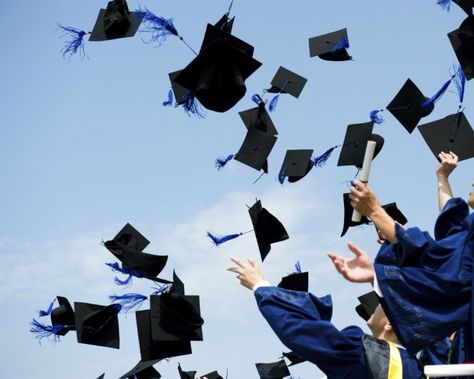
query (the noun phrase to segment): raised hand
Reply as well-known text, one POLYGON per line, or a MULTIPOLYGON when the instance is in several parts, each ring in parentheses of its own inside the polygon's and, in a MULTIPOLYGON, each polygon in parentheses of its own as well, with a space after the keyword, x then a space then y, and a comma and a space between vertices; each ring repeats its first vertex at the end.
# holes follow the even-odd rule
POLYGON ((351 282, 362 283, 373 283, 374 277, 374 270, 373 263, 369 256, 362 250, 349 241, 348 247, 351 252, 354 253, 355 257, 351 259, 336 255, 332 252, 327 253, 330 259, 331 259, 337 271, 347 280, 351 282))

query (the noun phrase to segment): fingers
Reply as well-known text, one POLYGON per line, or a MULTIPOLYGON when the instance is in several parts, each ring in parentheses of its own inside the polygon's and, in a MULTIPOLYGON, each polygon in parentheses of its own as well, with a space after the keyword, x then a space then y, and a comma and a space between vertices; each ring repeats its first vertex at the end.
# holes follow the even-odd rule
POLYGON ((348 242, 347 247, 348 245, 349 250, 353 253, 358 257, 364 255, 365 255, 364 251, 359 248, 351 242, 348 242))
POLYGON ((245 268, 245 264, 239 259, 235 257, 231 257, 230 260, 236 264, 241 268, 243 269, 245 268))
POLYGON ((250 265, 251 266, 255 268, 256 266, 257 268, 257 265, 255 261, 252 257, 249 257, 247 258, 250 265))
POLYGON ((243 273, 242 269, 236 268, 238 267, 231 267, 226 270, 236 273, 240 275, 243 273))

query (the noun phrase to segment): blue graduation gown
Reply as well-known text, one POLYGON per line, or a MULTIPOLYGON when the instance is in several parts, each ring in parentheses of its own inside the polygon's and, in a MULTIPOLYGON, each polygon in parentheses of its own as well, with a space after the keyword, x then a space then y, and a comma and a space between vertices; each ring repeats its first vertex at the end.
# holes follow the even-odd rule
POLYGON ((473 359, 472 338, 472 303, 473 295, 472 285, 474 276, 473 267, 474 241, 474 214, 469 215, 467 205, 462 199, 457 198, 449 200, 435 223, 435 240, 427 233, 415 227, 406 230, 396 223, 397 244, 384 244, 377 255, 374 266, 378 283, 383 295, 381 303, 402 344, 413 354, 448 336, 454 331, 463 327, 467 329, 466 340, 470 347, 466 347, 466 359, 473 359))
MULTIPOLYGON (((330 322, 332 315, 332 301, 330 296, 318 298, 308 292, 293 291, 275 287, 260 287, 254 292, 260 311, 282 343, 303 358, 315 364, 331 379, 368 379, 369 375, 363 343, 364 332, 358 327, 350 326, 340 331, 330 322)), ((424 377, 419 368, 417 360, 403 349, 399 349, 401 356, 403 368, 403 378, 408 379, 415 379, 424 377)))

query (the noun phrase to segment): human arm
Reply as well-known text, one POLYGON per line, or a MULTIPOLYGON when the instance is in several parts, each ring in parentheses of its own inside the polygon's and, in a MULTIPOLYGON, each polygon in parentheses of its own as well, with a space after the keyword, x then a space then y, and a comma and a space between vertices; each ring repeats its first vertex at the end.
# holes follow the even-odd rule
POLYGON ((373 263, 369 256, 361 249, 349 241, 348 246, 349 250, 356 256, 354 258, 350 259, 337 255, 332 252, 328 252, 329 257, 333 263, 337 271, 348 281, 356 283, 371 283, 373 286, 374 280, 374 268, 373 263))
POLYGON ((449 176, 454 170, 457 166, 458 160, 458 156, 452 152, 446 153, 442 152, 438 154, 438 158, 440 159, 440 163, 436 170, 437 181, 438 191, 438 198, 439 210, 441 211, 445 206, 447 201, 453 198, 453 193, 449 181, 449 176))
POLYGON ((380 204, 374 192, 362 182, 358 180, 356 180, 353 187, 350 188, 350 193, 349 197, 351 201, 351 206, 362 215, 367 217, 374 223, 376 227, 386 238, 386 240, 393 244, 397 242, 397 238, 395 230, 395 222, 385 211, 380 204))

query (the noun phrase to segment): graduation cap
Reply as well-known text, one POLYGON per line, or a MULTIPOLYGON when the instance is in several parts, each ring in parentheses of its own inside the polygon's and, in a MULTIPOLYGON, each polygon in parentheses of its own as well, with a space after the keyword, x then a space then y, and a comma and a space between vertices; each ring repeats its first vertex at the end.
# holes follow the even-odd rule
POLYGON ((291 351, 289 352, 283 352, 283 357, 287 358, 291 363, 288 366, 288 367, 301 363, 305 362, 306 360, 297 354, 291 351))
POLYGON ((228 33, 228 24, 224 25, 221 20, 215 25, 208 24, 200 52, 180 73, 175 79, 175 82, 191 91, 194 95, 205 108, 218 112, 225 112, 231 108, 244 96, 246 91, 245 80, 260 67, 261 63, 253 58, 253 46, 228 33))
POLYGON ((352 57, 348 53, 346 49, 349 48, 349 42, 346 28, 326 34, 310 38, 309 41, 309 47, 310 57, 319 56, 321 59, 331 61, 343 61, 352 60, 352 57))
POLYGON ((384 140, 382 136, 372 133, 374 122, 372 121, 365 123, 348 125, 343 144, 341 149, 337 166, 351 166, 353 165, 360 169, 362 166, 368 141, 371 140, 376 142, 376 146, 374 154, 374 159, 383 148, 384 140))
POLYGON ((312 168, 314 164, 311 159, 312 158, 313 150, 311 149, 302 149, 298 150, 287 150, 286 154, 279 173, 278 178, 282 185, 287 177, 288 178, 288 182, 292 183, 297 181, 303 178, 312 168))
POLYGON ((154 341, 185 341, 196 340, 203 341, 202 330, 202 326, 205 321, 201 318, 199 296, 189 295, 184 295, 184 285, 175 273, 173 273, 173 285, 169 291, 158 296, 151 296, 150 301, 151 305, 152 337, 154 341))
POLYGON ((213 371, 200 377, 199 379, 203 379, 204 377, 208 379, 223 379, 223 377, 219 375, 217 371, 213 371))
POLYGON ((447 34, 449 39, 467 80, 474 78, 474 16, 471 15, 463 21, 459 28, 447 34))
POLYGON ((100 375, 97 379, 104 379, 105 375, 105 373, 104 373, 100 375))
POLYGON ((299 97, 307 81, 307 79, 281 66, 280 66, 277 72, 271 82, 271 87, 265 91, 272 93, 278 93, 270 102, 269 106, 269 110, 272 111, 275 109, 280 94, 289 94, 297 99, 299 97))
POLYGON ((142 234, 129 223, 127 223, 118 233, 113 239, 108 241, 104 242, 104 246, 115 256, 120 260, 123 256, 123 251, 140 253, 149 245, 150 241, 145 238, 142 234))
MULTIPOLYGON (((178 106, 183 104, 186 100, 186 98, 190 91, 184 87, 180 85, 175 82, 175 78, 181 73, 181 70, 168 73, 171 84, 172 89, 170 90, 174 96, 175 104, 178 106)), ((164 102, 163 105, 172 105, 173 100, 172 97, 168 96, 168 101, 164 102)))
POLYGON ((247 132, 246 136, 239 150, 233 158, 238 161, 258 171, 263 170, 266 174, 268 171, 268 166, 267 159, 276 143, 277 137, 273 135, 255 128, 250 128, 247 132))
POLYGON ((257 129, 263 132, 274 136, 279 135, 270 116, 266 109, 264 101, 260 101, 257 107, 246 110, 238 113, 243 123, 248 130, 252 129, 257 129))
POLYGON ((151 310, 142 310, 135 313, 136 317, 140 350, 142 361, 147 361, 160 359, 183 355, 192 354, 191 342, 186 340, 176 341, 154 341, 152 337, 152 326, 151 310))
POLYGON ((358 222, 352 221, 353 208, 352 208, 349 196, 349 193, 344 193, 343 195, 344 211, 344 219, 343 228, 341 234, 341 238, 345 235, 349 228, 350 227, 358 226, 364 224, 368 224, 371 222, 366 218, 368 217, 363 216, 361 217, 361 221, 358 222))
POLYGON ((119 349, 119 325, 117 316, 121 309, 121 305, 113 304, 107 306, 78 302, 74 302, 76 325, 78 342, 81 343, 106 347, 115 348, 119 349))
POLYGON ((396 202, 392 202, 384 205, 382 205, 382 207, 391 218, 395 221, 402 225, 405 225, 408 221, 404 214, 398 209, 396 202))
POLYGON ((379 300, 377 294, 373 291, 370 292, 358 297, 360 303, 355 309, 358 315, 366 321, 370 318, 379 304, 379 300))
POLYGON ((450 10, 451 3, 453 2, 459 6, 466 14, 471 15, 472 15, 473 11, 474 4, 474 0, 438 0, 437 3, 439 5, 444 9, 448 11, 450 10))
MULTIPOLYGON (((288 239, 289 237, 284 227, 278 219, 267 211, 265 208, 262 208, 261 201, 257 200, 253 206, 249 208, 249 213, 253 226, 262 262, 270 251, 272 243, 279 242, 288 239)), ((208 231, 207 235, 213 242, 217 246, 228 241, 239 237, 244 234, 250 233, 253 230, 248 230, 250 231, 228 235, 220 236, 215 235, 208 231)))
POLYGON ((460 161, 469 159, 474 157, 474 133, 466 117, 462 111, 457 113, 449 115, 447 117, 419 126, 419 130, 434 156, 438 159, 438 154, 442 151, 447 152, 451 151, 458 155, 460 161))
POLYGON ((295 263, 296 272, 290 274, 282 278, 278 286, 278 287, 290 290, 297 291, 308 292, 309 284, 309 277, 308 272, 301 272, 301 268, 299 262, 295 263))
POLYGON ((196 371, 183 371, 179 363, 178 364, 178 370, 180 377, 180 379, 195 379, 196 371))
POLYGON ((118 379, 128 379, 132 378, 141 379, 160 379, 161 377, 160 373, 152 366, 161 361, 161 359, 154 360, 146 361, 141 361, 136 364, 132 369, 118 379))
POLYGON ((258 372, 261 379, 282 379, 290 375, 288 368, 284 360, 278 360, 280 361, 269 363, 256 363, 256 367, 258 372))

